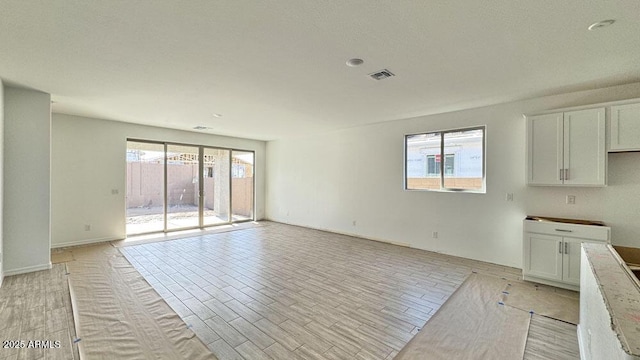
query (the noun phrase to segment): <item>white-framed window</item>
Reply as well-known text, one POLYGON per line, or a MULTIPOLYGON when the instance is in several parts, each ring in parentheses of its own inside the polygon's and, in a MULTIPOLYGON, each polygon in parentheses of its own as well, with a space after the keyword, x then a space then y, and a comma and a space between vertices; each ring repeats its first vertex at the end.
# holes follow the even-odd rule
POLYGON ((404 184, 406 190, 460 191, 486 193, 485 166, 485 144, 486 126, 411 134, 405 136, 405 180, 404 184))

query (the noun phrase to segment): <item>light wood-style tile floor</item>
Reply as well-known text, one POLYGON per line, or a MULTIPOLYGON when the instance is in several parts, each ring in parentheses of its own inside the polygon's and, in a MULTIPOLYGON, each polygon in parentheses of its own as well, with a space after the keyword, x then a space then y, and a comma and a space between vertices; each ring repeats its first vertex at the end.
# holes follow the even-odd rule
MULTIPOLYGON (((220 359, 392 359, 472 271, 495 274, 506 278, 519 279, 522 271, 517 269, 315 230, 264 221, 260 226, 241 230, 120 248, 123 253, 157 291, 220 359)), ((560 330, 559 339, 577 343, 574 326, 560 330)), ((543 335, 526 348, 530 358, 545 358, 546 354, 539 355, 534 346, 545 340, 543 335)), ((563 358, 576 358, 565 349, 561 349, 563 358)), ((531 325, 545 331, 545 323, 531 325)))
POLYGON ((64 264, 54 264, 51 270, 6 277, 0 291, 0 339, 2 343, 0 349, 0 359, 53 359, 68 360, 79 359, 77 346, 73 341, 75 333, 68 283, 66 276, 66 268, 64 264), (5 344, 4 341, 13 341, 13 344, 5 344), (16 340, 19 345, 14 348, 16 340))
POLYGON ((580 359, 579 349, 577 335, 577 329, 575 325, 542 316, 532 316, 526 345, 524 359, 529 360, 544 360, 548 359, 555 360, 561 360, 580 359))
MULTIPOLYGON (((263 221, 258 227, 122 248, 123 252, 163 297, 220 359, 390 359, 399 351, 472 271, 495 274, 507 278, 520 278, 520 270, 335 234, 263 221)), ((68 286, 65 264, 55 264, 52 270, 7 277, 0 292, 0 339, 60 340, 61 349, 0 349, 0 359, 79 359, 68 286)), ((537 316, 532 319, 524 359, 579 359, 575 325, 537 316)))

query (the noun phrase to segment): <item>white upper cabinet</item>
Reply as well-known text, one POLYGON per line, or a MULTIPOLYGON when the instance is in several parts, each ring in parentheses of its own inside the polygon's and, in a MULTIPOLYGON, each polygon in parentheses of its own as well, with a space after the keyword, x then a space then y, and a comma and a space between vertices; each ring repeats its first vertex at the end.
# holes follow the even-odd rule
POLYGON ((609 133, 610 137, 609 152, 626 151, 640 151, 640 103, 611 106, 611 115, 609 133))
POLYGON ((604 108, 590 109, 534 116, 527 117, 527 184, 532 185, 584 186, 604 186, 606 179, 605 169, 606 157, 605 112, 604 108))
POLYGON ((564 185, 579 185, 604 186, 606 177, 605 171, 606 157, 606 125, 604 108, 564 112, 564 185))
POLYGON ((563 183, 561 173, 563 166, 563 113, 534 116, 527 118, 528 150, 528 184, 545 185, 560 185, 563 183))

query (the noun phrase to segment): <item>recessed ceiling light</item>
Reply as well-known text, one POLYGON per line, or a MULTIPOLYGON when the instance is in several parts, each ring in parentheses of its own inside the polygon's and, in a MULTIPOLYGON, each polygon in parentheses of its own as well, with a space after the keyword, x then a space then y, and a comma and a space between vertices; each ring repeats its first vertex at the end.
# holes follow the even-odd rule
POLYGON ((591 24, 588 28, 588 30, 595 30, 604 27, 612 25, 615 21, 616 20, 605 20, 601 21, 591 24))
POLYGON ((212 129, 212 128, 204 126, 197 126, 193 127, 193 129, 198 130, 208 130, 212 129))
POLYGON ((213 116, 213 117, 217 118, 221 118, 223 115, 218 113, 214 113, 213 116))
POLYGON ((349 59, 346 63, 347 66, 351 67, 355 67, 360 65, 363 64, 364 61, 362 59, 356 58, 351 58, 353 59, 349 59))

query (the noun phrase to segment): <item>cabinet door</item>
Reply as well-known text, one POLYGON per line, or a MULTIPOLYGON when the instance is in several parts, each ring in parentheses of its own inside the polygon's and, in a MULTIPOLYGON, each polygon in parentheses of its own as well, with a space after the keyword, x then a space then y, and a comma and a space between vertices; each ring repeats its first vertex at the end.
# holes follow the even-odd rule
POLYGON ((563 282, 570 284, 579 286, 580 282, 580 278, 581 244, 584 240, 571 238, 564 238, 563 247, 563 282))
POLYGON ((621 151, 640 150, 640 103, 635 104, 630 104, 611 107, 610 136, 610 151, 621 151))
POLYGON ((606 155, 605 140, 606 140, 605 133, 606 126, 605 119, 605 112, 604 108, 592 109, 568 112, 564 113, 564 160, 565 178, 564 185, 605 185, 605 159, 606 155))
POLYGON ((555 113, 546 115, 532 116, 527 118, 527 154, 528 158, 527 175, 527 183, 533 185, 558 185, 563 183, 560 174, 563 158, 562 154, 563 148, 563 113, 555 113))
POLYGON ((562 237, 557 236, 529 233, 525 233, 525 247, 524 251, 525 257, 524 271, 525 275, 529 275, 552 280, 562 281, 562 258, 563 254, 562 241, 562 237))

